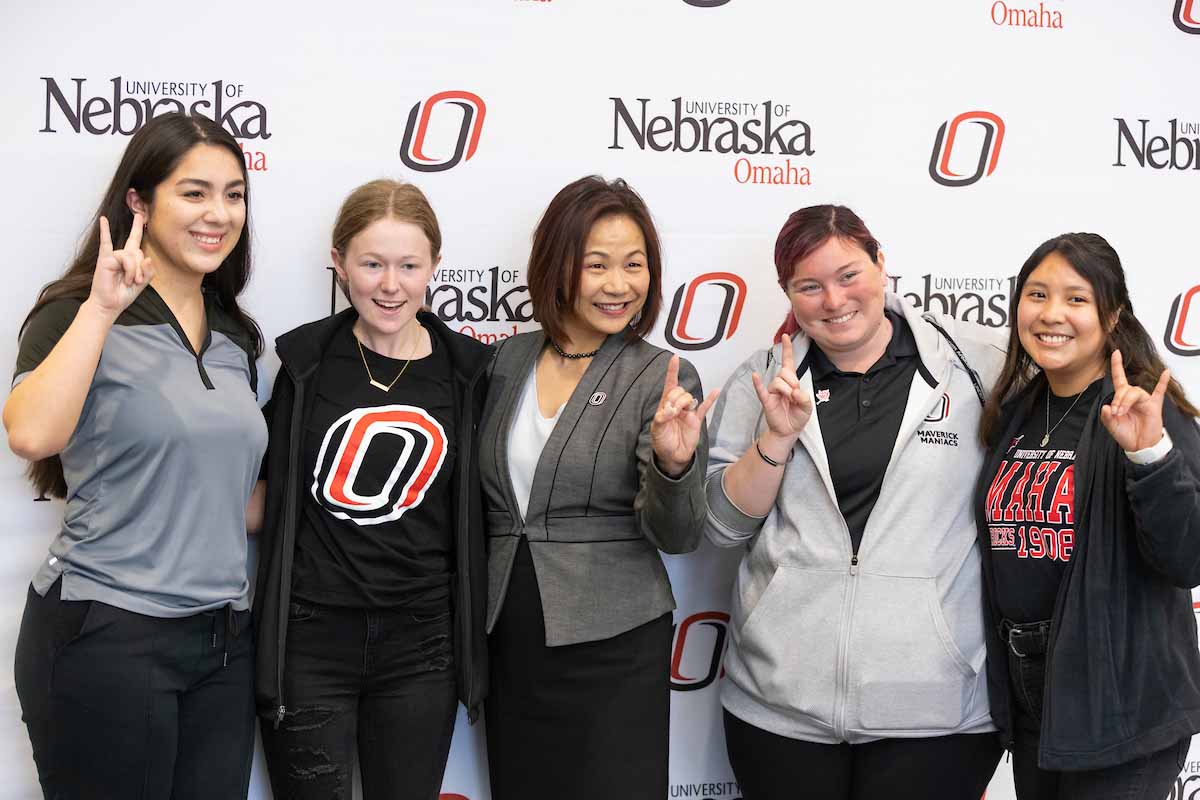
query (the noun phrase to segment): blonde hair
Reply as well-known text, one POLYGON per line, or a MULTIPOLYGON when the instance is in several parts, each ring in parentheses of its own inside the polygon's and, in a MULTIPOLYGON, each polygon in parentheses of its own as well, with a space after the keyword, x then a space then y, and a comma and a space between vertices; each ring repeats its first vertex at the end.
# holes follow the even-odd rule
POLYGON ((435 261, 440 254, 442 239, 437 217, 423 192, 413 184, 389 179, 377 179, 364 184, 353 190, 343 203, 338 213, 332 232, 332 247, 344 256, 349 245, 355 236, 380 219, 391 218, 416 225, 423 231, 430 244, 432 257, 435 261))

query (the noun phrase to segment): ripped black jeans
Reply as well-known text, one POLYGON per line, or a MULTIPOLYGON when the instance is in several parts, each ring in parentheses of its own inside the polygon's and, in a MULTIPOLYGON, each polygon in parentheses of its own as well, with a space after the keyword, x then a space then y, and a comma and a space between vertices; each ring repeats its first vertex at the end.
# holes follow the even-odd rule
POLYGON ((278 800, 351 800, 352 772, 356 751, 361 774, 364 800, 431 800, 438 797, 452 736, 457 704, 452 651, 452 622, 449 610, 422 613, 408 609, 364 610, 294 602, 290 605, 284 680, 285 717, 277 729, 271 720, 262 720, 262 736, 274 798, 278 800))

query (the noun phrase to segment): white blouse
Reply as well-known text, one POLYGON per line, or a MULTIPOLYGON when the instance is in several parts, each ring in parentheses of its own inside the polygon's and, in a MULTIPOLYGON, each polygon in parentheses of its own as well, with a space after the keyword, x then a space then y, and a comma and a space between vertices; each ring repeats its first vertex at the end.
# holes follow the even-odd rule
POLYGON ((527 378, 509 429, 508 438, 508 466, 514 493, 523 519, 526 515, 534 475, 541 453, 561 414, 565 403, 557 409, 551 418, 543 417, 537 402, 536 364, 527 378))

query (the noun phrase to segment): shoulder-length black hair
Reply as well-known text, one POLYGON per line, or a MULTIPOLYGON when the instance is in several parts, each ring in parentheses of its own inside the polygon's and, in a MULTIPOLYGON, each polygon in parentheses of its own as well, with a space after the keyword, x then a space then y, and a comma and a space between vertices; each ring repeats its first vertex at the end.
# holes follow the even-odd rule
MULTIPOLYGON (((133 216, 125 198, 130 187, 148 204, 152 203, 155 188, 164 181, 193 147, 201 144, 224 148, 237 160, 246 184, 245 195, 246 219, 238 242, 218 269, 204 277, 202 286, 216 295, 223 310, 245 329, 252 341, 255 358, 262 354, 263 338, 257 323, 238 306, 237 298, 249 280, 251 268, 250 190, 243 154, 234 137, 217 123, 203 116, 173 112, 154 117, 132 136, 99 206, 92 218, 71 264, 61 277, 45 286, 22 326, 22 332, 32 317, 46 304, 62 298, 86 299, 89 294, 99 250, 98 226, 101 215, 107 218, 114 246, 121 247, 131 232, 133 216)), ((28 476, 39 494, 65 497, 66 489, 60 459, 57 455, 31 463, 28 476)))
MULTIPOLYGON (((1052 253, 1058 253, 1091 285, 1095 296, 1097 313, 1102 325, 1108 332, 1103 346, 1106 358, 1115 350, 1121 350, 1129 383, 1152 392, 1165 366, 1150 335, 1136 318, 1126 285, 1125 274, 1118 254, 1104 238, 1095 233, 1066 233, 1044 242, 1028 258, 1018 274, 1009 306, 1010 329, 1007 356, 999 378, 986 405, 981 419, 980 436, 985 445, 992 446, 1002 431, 1001 405, 1024 389, 1040 370, 1020 343, 1017 327, 1018 307, 1030 274, 1052 253)), ((1172 377, 1166 393, 1183 413, 1196 418, 1200 413, 1188 400, 1180 384, 1172 377)))

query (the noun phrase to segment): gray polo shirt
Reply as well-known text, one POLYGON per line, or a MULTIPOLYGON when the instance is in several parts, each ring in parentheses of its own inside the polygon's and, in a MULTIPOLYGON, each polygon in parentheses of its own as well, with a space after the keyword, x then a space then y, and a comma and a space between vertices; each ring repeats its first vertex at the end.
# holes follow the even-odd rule
MULTIPOLYGON (((60 576, 62 599, 97 601, 154 617, 180 617, 232 604, 235 609, 248 608, 245 509, 266 445, 267 431, 256 401, 256 375, 249 334, 221 309, 215 296, 205 295, 209 335, 197 354, 169 308, 150 286, 122 313, 108 335, 77 426, 61 456, 67 491, 63 524, 32 584, 43 595, 60 576)), ((21 339, 14 379, 15 386, 48 355, 73 320, 81 301, 65 298, 45 305, 30 321, 21 339)))

